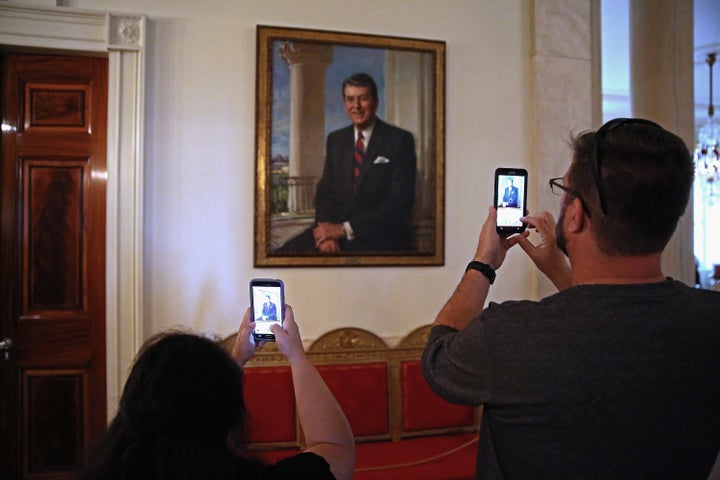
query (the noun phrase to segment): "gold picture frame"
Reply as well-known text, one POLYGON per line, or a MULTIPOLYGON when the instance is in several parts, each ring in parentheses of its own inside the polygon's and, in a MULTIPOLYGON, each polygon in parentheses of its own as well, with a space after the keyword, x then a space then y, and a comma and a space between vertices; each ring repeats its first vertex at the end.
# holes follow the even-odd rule
MULTIPOLYGON (((379 266, 444 265, 445 41, 440 41, 259 25, 257 29, 256 152, 254 262, 257 267, 379 266), (359 72, 366 73, 376 80, 379 100, 377 117, 412 134, 415 144, 416 159, 414 196, 410 197, 406 224, 407 239, 400 248, 356 251, 350 249, 328 254, 313 248, 288 247, 294 237, 311 232, 315 222, 315 188, 324 170, 326 140, 329 132, 351 125, 343 106, 342 79, 359 72)), ((390 164, 393 160, 379 155, 372 163, 390 164)))

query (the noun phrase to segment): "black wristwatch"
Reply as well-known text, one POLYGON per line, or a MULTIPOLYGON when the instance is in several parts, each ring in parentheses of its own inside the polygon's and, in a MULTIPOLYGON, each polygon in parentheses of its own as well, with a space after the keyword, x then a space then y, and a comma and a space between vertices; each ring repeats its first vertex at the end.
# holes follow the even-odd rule
POLYGON ((496 277, 496 273, 494 269, 487 264, 477 261, 472 260, 466 267, 466 272, 471 269, 477 270, 486 276, 490 284, 493 284, 496 277))

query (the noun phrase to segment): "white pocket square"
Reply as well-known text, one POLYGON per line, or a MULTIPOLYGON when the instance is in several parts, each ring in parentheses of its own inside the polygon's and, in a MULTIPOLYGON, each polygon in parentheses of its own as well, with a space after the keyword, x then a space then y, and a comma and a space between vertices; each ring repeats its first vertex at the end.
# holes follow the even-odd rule
POLYGON ((378 156, 373 162, 373 164, 381 164, 390 163, 390 160, 387 158, 383 156, 378 156))

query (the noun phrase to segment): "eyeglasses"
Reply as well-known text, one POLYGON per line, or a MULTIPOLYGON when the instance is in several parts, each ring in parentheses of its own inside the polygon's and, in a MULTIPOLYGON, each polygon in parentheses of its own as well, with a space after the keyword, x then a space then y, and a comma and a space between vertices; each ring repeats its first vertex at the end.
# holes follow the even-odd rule
POLYGON ((576 191, 564 185, 564 181, 563 177, 557 177, 549 180, 549 183, 552 193, 556 195, 562 195, 563 193, 567 193, 572 195, 580 199, 583 209, 590 218, 591 214, 590 211, 585 201, 581 195, 576 191))
POLYGON ((599 145, 601 141, 608 133, 617 128, 627 125, 647 125, 656 127, 662 129, 662 127, 656 123, 645 119, 637 118, 617 118, 607 122, 598 129, 594 136, 590 154, 593 170, 593 175, 598 193, 599 201, 603 214, 608 215, 607 204, 603 186, 601 180, 601 168, 600 157, 598 153, 599 145))

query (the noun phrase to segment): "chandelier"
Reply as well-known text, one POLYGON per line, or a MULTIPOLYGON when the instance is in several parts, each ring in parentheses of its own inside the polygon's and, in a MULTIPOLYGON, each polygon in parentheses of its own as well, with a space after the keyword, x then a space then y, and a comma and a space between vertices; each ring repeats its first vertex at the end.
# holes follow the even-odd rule
POLYGON ((699 178, 704 197, 711 206, 715 197, 720 197, 720 192, 715 191, 720 187, 720 147, 718 144, 720 137, 720 127, 714 120, 714 109, 712 97, 713 89, 713 68, 716 58, 716 53, 711 53, 707 55, 706 63, 709 65, 709 96, 708 117, 707 122, 698 130, 698 141, 695 149, 694 156, 696 174, 699 178))

